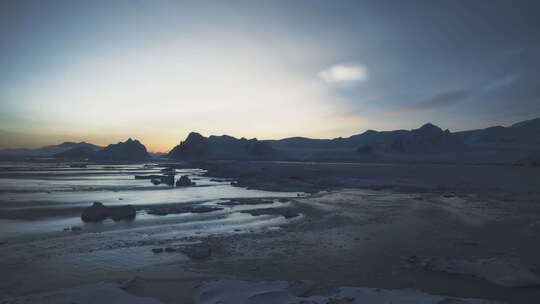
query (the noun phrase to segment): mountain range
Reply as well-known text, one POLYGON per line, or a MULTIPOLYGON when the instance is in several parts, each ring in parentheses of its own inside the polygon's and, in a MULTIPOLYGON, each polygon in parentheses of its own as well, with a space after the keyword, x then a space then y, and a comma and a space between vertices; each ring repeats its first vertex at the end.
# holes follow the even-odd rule
POLYGON ((50 145, 35 149, 17 148, 19 149, 4 149, 0 150, 0 156, 16 156, 39 157, 46 157, 72 149, 77 148, 86 148, 92 150, 99 150, 103 148, 103 147, 88 143, 84 142, 64 142, 58 145, 50 145))
MULTIPOLYGON (((316 139, 301 137, 293 137, 276 140, 265 140, 238 138, 226 135, 205 137, 192 131, 185 140, 171 150, 167 155, 171 159, 177 160, 212 159, 253 160, 297 160, 320 161, 365 161, 420 160, 479 159, 496 162, 513 161, 534 157, 540 150, 540 118, 515 123, 508 127, 498 126, 475 130, 456 132, 444 130, 429 122, 417 129, 409 130, 380 131, 368 130, 360 134, 344 138, 324 139, 316 139)), ((12 149, 0 150, 0 156, 49 157, 68 159, 112 160, 142 160, 150 157, 145 147, 138 140, 129 140, 103 147, 83 142, 67 142, 57 145, 46 146, 38 149, 12 149)))

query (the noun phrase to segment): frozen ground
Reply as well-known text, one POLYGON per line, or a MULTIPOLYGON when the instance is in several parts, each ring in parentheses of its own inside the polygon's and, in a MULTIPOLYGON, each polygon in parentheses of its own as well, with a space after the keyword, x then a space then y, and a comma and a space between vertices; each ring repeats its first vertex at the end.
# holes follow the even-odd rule
MULTIPOLYGON (((168 303, 210 303, 199 295, 222 285, 214 282, 236 282, 234 286, 240 290, 248 284, 293 284, 300 279, 314 282, 303 295, 291 294, 299 300, 342 299, 376 295, 378 299, 423 299, 427 303, 464 303, 452 298, 478 299, 469 303, 481 303, 485 300, 513 303, 534 303, 540 296, 537 271, 540 267, 540 209, 538 192, 531 189, 425 187, 384 187, 380 185, 372 188, 333 188, 297 198, 298 187, 292 187, 287 199, 279 199, 279 194, 272 193, 273 199, 229 200, 224 196, 205 201, 187 201, 181 204, 199 204, 217 206, 225 209, 207 213, 184 213, 161 216, 148 215, 145 210, 153 205, 142 200, 135 221, 80 225, 83 230, 63 231, 63 227, 70 227, 69 216, 60 217, 57 230, 45 223, 45 228, 30 228, 47 221, 54 223, 49 217, 31 220, 9 219, 0 220, 6 227, 17 224, 16 234, 2 232, 0 240, 0 267, 4 276, 0 283, 0 299, 7 303, 23 303, 24 297, 62 290, 63 294, 80 294, 79 288, 85 286, 91 290, 105 286, 122 287, 118 297, 131 296, 168 303), (189 258, 182 249, 198 243, 211 249, 211 257, 200 259, 189 258), (172 248, 170 252, 152 253, 154 248, 172 248), (20 232, 22 221, 32 232, 20 232), (273 207, 279 212, 257 212, 273 207), (100 281, 118 285, 97 285, 100 281)), ((341 166, 327 166, 322 175, 308 175, 308 183, 316 176, 340 176, 341 166)), ((306 170, 320 172, 320 167, 303 164, 301 170, 288 168, 302 176, 306 170)), ((520 174, 530 177, 534 172, 519 173, 515 171, 492 179, 514 178, 520 174)), ((232 287, 228 292, 218 291, 215 296, 228 297, 236 292, 232 287)), ((265 295, 266 303, 281 303, 271 295, 265 295)), ((367 171, 383 176, 370 166, 367 171)), ((239 303, 262 303, 242 299, 239 303)), ((27 191, 7 194, 30 195, 27 191)), ((27 203, 29 208, 36 208, 36 202, 27 203)), ((230 187, 235 191, 245 191, 240 187, 230 187)), ((524 184, 533 184, 537 181, 524 180, 524 184)), ((198 176, 210 182, 211 177, 198 176)), ((364 174, 361 167, 352 167, 364 174)), ((130 202, 128 196, 120 203, 130 202)), ((180 206, 178 202, 165 206, 180 206)), ((257 296, 255 291, 246 296, 257 296)), ((420 172, 413 167, 410 172, 420 172)))

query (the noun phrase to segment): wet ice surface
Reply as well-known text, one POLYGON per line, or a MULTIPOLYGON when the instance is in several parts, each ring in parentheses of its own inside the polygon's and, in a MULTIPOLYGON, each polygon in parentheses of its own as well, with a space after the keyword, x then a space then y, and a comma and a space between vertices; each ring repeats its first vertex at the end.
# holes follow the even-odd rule
MULTIPOLYGON (((187 175, 196 182, 196 186, 188 187, 172 187, 165 185, 154 186, 148 179, 135 180, 134 175, 160 174, 161 167, 146 167, 142 164, 126 165, 88 165, 88 168, 71 168, 66 164, 25 164, 17 163, 10 166, 3 164, 0 168, 0 209, 9 212, 24 210, 19 217, 0 220, 2 231, 1 239, 17 234, 58 231, 66 227, 83 225, 94 232, 114 226, 120 227, 133 226, 133 224, 117 223, 108 220, 97 226, 85 224, 76 216, 56 218, 54 210, 77 207, 82 208, 90 205, 96 200, 108 206, 130 204, 135 206, 161 204, 179 204, 186 203, 202 205, 214 205, 224 202, 226 198, 251 198, 296 196, 296 193, 273 192, 252 190, 231 186, 229 181, 216 181, 202 175, 205 171, 198 169, 189 169, 177 170, 177 176, 187 175), (37 219, 30 224, 17 221, 25 218, 34 212, 37 219), (48 209, 51 215, 45 220, 39 214, 44 209, 48 209)), ((136 224, 147 224, 153 221, 160 222, 156 217, 148 215, 143 211, 139 211, 135 220, 136 224)), ((230 211, 234 208, 224 208, 230 211)), ((57 216, 63 216, 60 211, 57 216)), ((225 216, 223 211, 220 215, 225 216)))
POLYGON ((289 221, 279 214, 254 216, 239 212, 248 209, 282 207, 288 204, 278 201, 278 197, 296 197, 297 193, 274 192, 251 190, 231 186, 229 180, 212 181, 210 177, 203 177, 204 170, 196 169, 177 170, 177 177, 187 175, 198 184, 192 187, 172 187, 164 185, 155 186, 148 180, 135 180, 134 175, 160 174, 160 167, 147 168, 142 164, 109 166, 105 165, 90 165, 86 168, 70 168, 65 164, 19 164, 1 164, 0 169, 0 213, 21 212, 23 219, 0 218, 0 269, 9 273, 10 280, 0 283, 0 294, 7 290, 13 291, 38 289, 42 284, 35 274, 54 275, 55 279, 79 281, 108 272, 125 271, 150 265, 184 260, 188 258, 180 253, 154 254, 151 249, 157 246, 174 246, 191 243, 193 237, 257 232, 267 229, 273 229, 289 221), (109 206, 131 204, 139 209, 134 220, 113 221, 109 219, 99 223, 84 223, 80 218, 80 209, 91 205, 95 200, 109 206), (223 209, 206 213, 184 213, 161 216, 148 214, 146 208, 153 205, 190 206, 215 206, 223 209), (218 205, 232 198, 263 198, 274 197, 264 204, 224 206, 218 205), (44 212, 48 212, 46 216, 30 220, 24 218, 24 214, 44 212), (60 211, 75 207, 75 214, 60 211))

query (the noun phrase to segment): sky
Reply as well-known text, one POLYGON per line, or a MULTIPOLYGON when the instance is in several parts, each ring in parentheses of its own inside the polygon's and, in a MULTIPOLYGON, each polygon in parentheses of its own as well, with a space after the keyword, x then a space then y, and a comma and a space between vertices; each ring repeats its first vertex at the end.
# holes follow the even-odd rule
POLYGON ((118 0, 108 1, 48 0, 8 0, 0 2, 0 148, 35 147, 67 141, 85 141, 103 145, 137 137, 152 152, 167 152, 193 131, 206 135, 229 135, 248 138, 273 139, 295 136, 322 138, 345 137, 368 130, 414 129, 427 122, 455 131, 510 124, 540 115, 540 1, 482 1, 436 0, 417 1, 235 0, 226 1, 118 0))

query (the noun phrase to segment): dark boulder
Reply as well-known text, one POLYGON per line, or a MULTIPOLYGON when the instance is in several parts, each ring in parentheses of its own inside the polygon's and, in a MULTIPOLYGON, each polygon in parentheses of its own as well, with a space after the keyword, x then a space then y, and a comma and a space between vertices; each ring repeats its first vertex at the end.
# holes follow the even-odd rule
POLYGON ((108 214, 113 220, 130 219, 134 219, 136 215, 136 211, 134 207, 130 205, 124 205, 126 206, 115 207, 111 207, 107 208, 109 212, 108 214))
POLYGON ((100 221, 106 219, 108 215, 108 212, 107 207, 105 207, 102 203, 98 202, 94 202, 93 205, 87 208, 82 212, 81 219, 84 221, 100 221))
POLYGON ((195 185, 195 182, 192 182, 187 175, 182 175, 179 180, 176 182, 176 186, 190 186, 195 185))
POLYGON ((114 220, 129 219, 133 219, 136 215, 136 211, 134 207, 130 205, 115 207, 105 207, 102 203, 98 202, 94 202, 93 205, 82 211, 81 218, 84 221, 101 221, 107 218, 111 218, 114 220))

